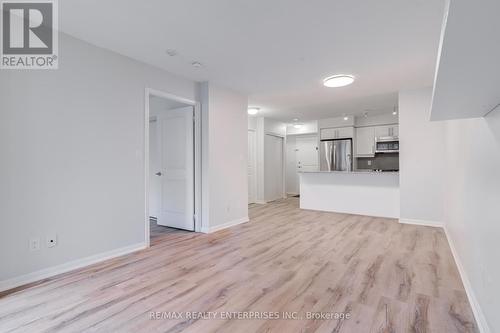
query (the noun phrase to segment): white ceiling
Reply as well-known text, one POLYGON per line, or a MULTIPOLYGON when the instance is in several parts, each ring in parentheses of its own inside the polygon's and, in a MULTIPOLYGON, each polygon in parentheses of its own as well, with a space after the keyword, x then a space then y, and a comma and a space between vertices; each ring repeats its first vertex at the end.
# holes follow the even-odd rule
POLYGON ((444 5, 444 0, 380 0, 376 1, 356 0, 251 0, 150 0, 146 1, 114 0, 60 0, 60 30, 78 38, 197 81, 208 80, 249 95, 249 104, 261 107, 263 115, 287 121, 295 116, 305 120, 347 113, 363 113, 365 109, 390 109, 397 101, 397 90, 432 85, 444 5), (322 86, 322 78, 336 73, 353 74, 357 79, 353 85, 342 88, 326 88, 322 86), (175 49, 179 55, 172 57, 166 54, 166 49, 175 49), (197 69, 190 65, 194 61, 200 61, 204 67, 197 69))

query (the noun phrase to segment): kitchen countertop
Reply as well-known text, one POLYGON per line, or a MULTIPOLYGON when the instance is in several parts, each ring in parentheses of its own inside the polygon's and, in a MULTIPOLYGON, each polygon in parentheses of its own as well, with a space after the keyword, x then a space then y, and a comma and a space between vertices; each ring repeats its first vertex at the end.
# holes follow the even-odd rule
POLYGON ((393 171, 381 172, 369 170, 355 170, 351 171, 299 171, 299 173, 319 173, 344 174, 366 174, 375 175, 386 174, 390 175, 399 174, 399 171, 393 171))

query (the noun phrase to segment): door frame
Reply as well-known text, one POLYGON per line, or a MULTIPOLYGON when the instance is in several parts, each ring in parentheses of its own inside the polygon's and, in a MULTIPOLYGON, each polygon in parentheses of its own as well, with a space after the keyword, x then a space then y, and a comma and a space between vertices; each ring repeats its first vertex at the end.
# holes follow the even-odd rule
POLYGON ((182 103, 193 106, 194 112, 193 122, 194 140, 194 210, 193 215, 195 232, 201 232, 202 226, 201 186, 202 182, 202 170, 201 159, 202 155, 201 148, 201 106, 199 102, 181 97, 173 94, 150 88, 145 88, 145 98, 144 127, 145 131, 144 142, 144 166, 145 194, 144 198, 145 206, 145 240, 146 248, 150 246, 149 198, 150 183, 149 182, 149 160, 150 156, 149 145, 149 133, 150 125, 149 121, 150 115, 150 107, 149 102, 150 96, 155 96, 176 101, 182 103))

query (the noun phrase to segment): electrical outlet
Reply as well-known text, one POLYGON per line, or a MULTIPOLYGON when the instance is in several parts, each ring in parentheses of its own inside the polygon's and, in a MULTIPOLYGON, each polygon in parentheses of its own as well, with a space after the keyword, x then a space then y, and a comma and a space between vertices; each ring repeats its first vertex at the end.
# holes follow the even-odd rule
POLYGON ((56 246, 57 244, 57 235, 55 234, 53 234, 46 237, 46 242, 47 248, 51 248, 56 246))
POLYGON ((36 251, 40 250, 40 238, 38 237, 32 237, 34 238, 30 238, 29 243, 29 247, 30 251, 36 251))
POLYGON ((368 160, 367 163, 368 166, 371 166, 372 164, 372 160, 368 160))

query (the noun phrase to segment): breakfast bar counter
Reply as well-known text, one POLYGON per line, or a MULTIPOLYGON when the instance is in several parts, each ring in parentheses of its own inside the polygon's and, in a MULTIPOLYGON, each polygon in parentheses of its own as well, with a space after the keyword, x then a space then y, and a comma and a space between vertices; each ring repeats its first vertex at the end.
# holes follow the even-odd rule
POLYGON ((399 188, 399 172, 349 171, 309 171, 311 172, 300 172, 300 208, 305 209, 374 216, 380 217, 399 218, 400 203, 399 188))

